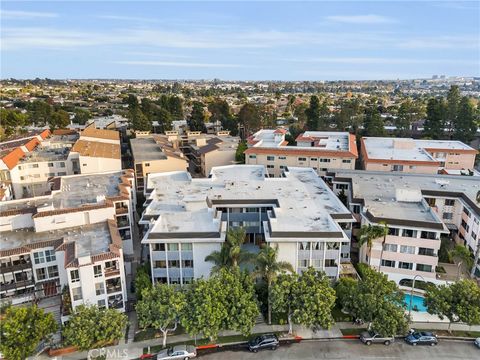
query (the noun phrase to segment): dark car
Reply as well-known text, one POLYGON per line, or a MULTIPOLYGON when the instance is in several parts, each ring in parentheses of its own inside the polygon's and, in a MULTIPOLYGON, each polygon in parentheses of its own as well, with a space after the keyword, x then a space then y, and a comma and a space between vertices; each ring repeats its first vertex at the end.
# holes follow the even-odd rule
POLYGON ((249 350, 253 352, 257 352, 259 350, 264 349, 268 349, 275 350, 279 345, 279 341, 276 335, 272 334, 267 334, 258 337, 253 340, 249 341, 248 346, 249 350))
POLYGON ((414 345, 412 346, 421 345, 429 345, 434 346, 438 344, 438 341, 437 336, 430 332, 414 332, 405 337, 405 341, 409 344, 414 345))

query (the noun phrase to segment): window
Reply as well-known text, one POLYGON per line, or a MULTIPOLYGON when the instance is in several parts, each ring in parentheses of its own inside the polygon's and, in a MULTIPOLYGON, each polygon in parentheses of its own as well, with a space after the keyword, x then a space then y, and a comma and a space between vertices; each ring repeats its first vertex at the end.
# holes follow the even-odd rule
POLYGON ((401 253, 410 254, 414 254, 415 252, 415 247, 413 246, 401 245, 400 247, 400 251, 401 253))
POLYGON ((25 177, 24 176, 20 176, 20 180, 23 180, 21 181, 25 180, 25 177))
POLYGON ((300 157, 299 156, 298 161, 302 162, 308 160, 304 157, 300 157))
POLYGON ((181 250, 184 251, 192 251, 192 243, 182 243, 181 246, 181 250))
POLYGON ((445 206, 454 206, 455 204, 455 200, 453 199, 445 199, 445 206))
POLYGON ((61 162, 58 164, 60 168, 65 168, 65 162, 61 162))
POLYGON ((102 275, 102 266, 100 265, 94 265, 94 276, 95 278, 103 276, 102 275))
POLYGON ((106 306, 105 300, 103 298, 102 300, 98 300, 97 303, 98 307, 101 308, 105 308, 106 306))
POLYGON ((280 170, 285 170, 287 167, 288 166, 280 165, 280 170))
POLYGON ((413 268, 413 263, 403 262, 399 262, 399 264, 398 268, 403 269, 412 270, 413 268))
POLYGON ((267 161, 274 161, 275 159, 275 157, 273 156, 267 156, 267 161))
POLYGON ((308 260, 306 259, 300 259, 302 260, 298 260, 298 267, 300 268, 304 268, 308 267, 308 260))
POLYGON ((461 227, 462 227, 467 231, 465 232, 469 232, 469 226, 463 219, 461 222, 461 227))
POLYGON ((398 245, 396 244, 386 244, 388 243, 384 244, 384 251, 395 252, 397 252, 398 245))
POLYGON ((348 184, 336 184, 335 187, 336 189, 343 190, 348 190, 349 186, 348 184))
POLYGON ((58 176, 66 176, 67 173, 65 172, 58 172, 58 176))
POLYGON ((331 160, 327 158, 321 158, 320 157, 319 162, 324 163, 330 163, 331 160))
POLYGON ((150 165, 150 163, 145 163, 145 167, 149 167, 150 165))
POLYGON ((381 265, 387 267, 395 267, 395 261, 382 259, 382 261, 381 265))
POLYGON ((54 167, 54 163, 52 162, 50 162, 46 165, 48 165, 48 167, 54 167))
POLYGON ((470 212, 465 206, 463 209, 463 213, 464 213, 468 216, 466 217, 470 217, 470 212))
POLYGON ((34 253, 34 260, 35 264, 41 264, 45 262, 45 260, 44 253, 42 251, 34 253))
POLYGON ((428 239, 432 239, 432 240, 436 239, 436 234, 435 232, 423 231, 421 233, 421 238, 428 239))
POLYGON ((435 256, 434 249, 428 248, 419 247, 418 255, 433 256, 435 256))
POLYGON ((71 282, 74 283, 74 282, 78 282, 80 281, 79 272, 78 270, 71 270, 70 273, 71 282))
POLYGON ((47 278, 46 275, 46 269, 44 268, 38 268, 40 269, 36 269, 36 273, 37 279, 38 281, 43 280, 45 280, 47 278))
POLYGON ((171 244, 167 244, 167 250, 170 251, 176 251, 180 250, 178 248, 178 244, 176 243, 169 243, 171 244))
POLYGON ((326 259, 325 262, 325 267, 335 267, 336 265, 335 260, 333 259, 326 259))
POLYGON ((193 268, 193 260, 183 260, 182 263, 182 268, 193 268))
POLYGON ((168 267, 171 268, 179 268, 179 260, 169 260, 168 263, 168 267))
POLYGON ((319 160, 316 158, 310 158, 310 161, 315 162, 319 160))
POLYGON ((31 168, 39 168, 39 164, 33 164, 32 163, 31 168))
POLYGON ((160 261, 155 261, 154 263, 154 267, 157 268, 166 268, 166 261, 164 260, 158 260, 160 261))
POLYGON ((76 287, 78 288, 72 288, 72 293, 74 302, 82 299, 82 294, 81 287, 76 287))
POLYGON ((327 249, 328 250, 338 250, 339 248, 339 243, 337 242, 328 242, 326 243, 327 249))
POLYGON ((45 257, 47 262, 55 261, 56 259, 56 258, 55 254, 53 250, 46 250, 45 253, 45 257))
POLYGON ((312 266, 316 268, 321 268, 322 266, 322 260, 318 259, 314 259, 313 262, 312 266))
POLYGON ((105 294, 105 290, 104 283, 102 282, 98 283, 95 283, 95 291, 97 296, 105 294))
POLYGON ((351 163, 351 159, 344 159, 343 158, 342 163, 351 163))
POLYGON ((446 213, 443 213, 442 217, 444 218, 442 219, 448 220, 452 220, 453 218, 453 213, 449 212, 444 212, 446 213))
POLYGON ((267 165, 267 167, 266 165, 267 169, 274 169, 275 168, 274 165, 267 165))
POLYGON ((393 165, 393 169, 391 170, 395 171, 399 171, 399 172, 403 171, 403 165, 393 165))
POLYGON ((153 247, 153 251, 165 251, 165 244, 163 243, 157 243, 152 245, 153 247))
POLYGON ((405 237, 416 238, 417 236, 417 232, 416 230, 408 229, 404 229, 403 232, 403 236, 405 237))
POLYGON ((284 156, 279 156, 278 159, 281 160, 286 160, 286 157, 284 156))
POLYGON ((252 159, 256 159, 256 155, 249 155, 249 158, 252 159))
POLYGON ((50 177, 54 177, 55 176, 55 172, 51 172, 50 174, 49 172, 47 176, 50 177))
POLYGON ((300 242, 298 243, 299 245, 299 250, 310 250, 310 242, 300 242))
POLYGON ((416 266, 416 270, 419 271, 428 272, 432 272, 432 266, 430 265, 421 264, 417 264, 416 266))
POLYGON ((434 207, 436 203, 436 199, 434 198, 430 198, 426 197, 425 199, 427 203, 430 207, 434 207))
POLYGON ((193 277, 183 277, 183 283, 186 284, 191 284, 193 281, 193 277))
POLYGON ((388 228, 388 235, 395 236, 399 236, 400 233, 400 229, 396 228, 388 228))
POLYGON ((51 278, 58 277, 59 275, 58 268, 55 264, 54 266, 49 266, 48 269, 48 277, 51 278))

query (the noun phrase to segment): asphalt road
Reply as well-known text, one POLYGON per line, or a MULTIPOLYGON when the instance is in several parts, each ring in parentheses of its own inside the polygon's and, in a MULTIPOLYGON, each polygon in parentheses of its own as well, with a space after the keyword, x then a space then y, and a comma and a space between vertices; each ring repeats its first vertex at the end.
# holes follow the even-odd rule
POLYGON ((436 346, 418 346, 414 347, 406 344, 401 340, 397 341, 389 346, 381 344, 374 344, 367 346, 356 340, 342 341, 304 341, 298 344, 281 345, 276 351, 264 350, 257 353, 251 353, 246 349, 238 349, 200 355, 199 358, 206 360, 226 359, 231 360, 267 360, 271 359, 280 360, 300 360, 327 359, 338 360, 342 359, 369 360, 374 359, 429 360, 446 359, 450 360, 457 359, 466 359, 471 360, 480 359, 480 349, 476 348, 471 342, 442 341, 436 346))

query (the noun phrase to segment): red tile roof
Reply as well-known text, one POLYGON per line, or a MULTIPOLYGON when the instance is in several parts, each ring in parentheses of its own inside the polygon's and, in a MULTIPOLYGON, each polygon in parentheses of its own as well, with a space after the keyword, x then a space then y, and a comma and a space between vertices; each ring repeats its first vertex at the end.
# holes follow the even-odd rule
POLYGON ((44 140, 51 135, 51 134, 50 130, 47 129, 45 130, 40 133, 40 137, 44 140))
POLYGON ((27 142, 24 146, 26 147, 29 152, 33 151, 40 143, 40 142, 37 138, 33 138, 27 142))
POLYGON ((10 170, 12 169, 18 164, 19 160, 25 156, 25 153, 20 149, 22 148, 16 148, 3 157, 2 159, 5 164, 9 169, 10 170))

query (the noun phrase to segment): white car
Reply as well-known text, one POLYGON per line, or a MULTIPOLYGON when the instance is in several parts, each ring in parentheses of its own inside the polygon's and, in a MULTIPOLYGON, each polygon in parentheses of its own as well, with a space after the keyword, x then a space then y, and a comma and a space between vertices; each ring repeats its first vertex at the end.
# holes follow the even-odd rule
POLYGON ((474 343, 479 349, 480 347, 480 337, 479 337, 475 339, 474 343))
POLYGON ((188 360, 197 356, 195 347, 191 345, 179 345, 161 351, 157 356, 157 360, 188 360))

